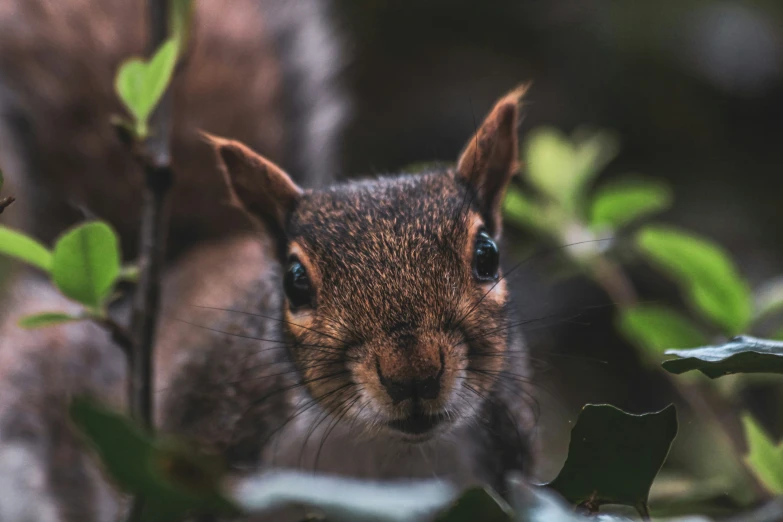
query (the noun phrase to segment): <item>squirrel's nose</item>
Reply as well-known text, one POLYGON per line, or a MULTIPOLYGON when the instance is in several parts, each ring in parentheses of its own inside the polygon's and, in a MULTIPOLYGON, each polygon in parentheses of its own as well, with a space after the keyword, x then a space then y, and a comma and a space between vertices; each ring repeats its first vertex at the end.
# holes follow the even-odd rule
POLYGON ((436 399, 440 392, 440 382, 441 372, 434 376, 422 379, 400 380, 393 380, 385 378, 379 369, 380 382, 384 387, 392 401, 396 404, 408 399, 419 400, 429 400, 436 399))
POLYGON ((396 404, 408 399, 418 400, 419 399, 436 399, 440 392, 440 378, 437 376, 428 378, 421 380, 395 381, 381 379, 382 383, 391 399, 396 404))

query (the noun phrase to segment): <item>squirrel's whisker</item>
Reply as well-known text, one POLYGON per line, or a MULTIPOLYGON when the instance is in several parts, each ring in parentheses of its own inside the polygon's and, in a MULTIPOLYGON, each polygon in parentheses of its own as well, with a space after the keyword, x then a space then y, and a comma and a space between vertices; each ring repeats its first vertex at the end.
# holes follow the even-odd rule
POLYGON ((361 397, 358 393, 346 406, 344 403, 342 411, 335 415, 335 419, 329 426, 318 447, 313 465, 313 471, 317 471, 321 452, 328 438, 334 429, 343 419, 354 405, 361 397))
POLYGON ((350 383, 331 390, 319 396, 311 399, 298 407, 296 411, 285 419, 276 429, 272 430, 264 440, 264 445, 270 441, 275 435, 284 431, 284 428, 298 417, 308 411, 315 406, 320 404, 320 401, 336 393, 349 387, 350 383))
POLYGON ((350 342, 346 340, 312 328, 285 320, 280 318, 257 313, 239 310, 216 307, 212 307, 203 305, 190 304, 190 306, 200 308, 233 313, 237 313, 275 321, 292 326, 310 331, 319 335, 333 339, 345 344, 350 344, 350 342))
MULTIPOLYGON (((309 439, 322 423, 330 417, 330 409, 325 406, 319 414, 315 421, 311 425, 302 443, 302 449, 300 450, 299 465, 300 469, 304 467, 304 459, 306 456, 306 450, 309 439)), ((340 392, 339 397, 341 397, 346 391, 350 391, 349 389, 352 383, 348 383, 340 392)), ((330 396, 333 401, 334 397, 330 396)))

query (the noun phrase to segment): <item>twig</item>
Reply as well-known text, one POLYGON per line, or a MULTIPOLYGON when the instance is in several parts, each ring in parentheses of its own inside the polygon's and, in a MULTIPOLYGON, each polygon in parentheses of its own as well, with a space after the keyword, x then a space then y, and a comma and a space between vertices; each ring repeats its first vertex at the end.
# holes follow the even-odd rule
MULTIPOLYGON (((164 260, 168 217, 166 202, 169 190, 173 182, 173 173, 170 166, 169 144, 170 124, 170 94, 166 92, 151 119, 150 136, 137 151, 137 157, 143 166, 146 184, 144 195, 139 253, 139 280, 134 297, 131 325, 131 334, 133 341, 133 349, 129 362, 129 398, 131 414, 146 428, 152 429, 153 417, 152 385, 153 377, 153 351, 160 297, 160 279, 162 264, 164 260)), ((150 19, 150 33, 149 52, 153 52, 167 39, 168 27, 168 13, 166 0, 148 0, 148 12, 150 19)))
POLYGON ((0 214, 2 214, 4 210, 17 200, 12 196, 9 196, 4 198, 0 198, 0 214))
POLYGON ((112 340, 121 348, 128 358, 132 357, 133 349, 133 341, 128 332, 124 327, 112 319, 107 317, 103 318, 95 318, 94 320, 100 325, 107 329, 112 336, 112 340))
MULTIPOLYGON (((153 353, 160 299, 160 284, 168 227, 167 199, 174 176, 170 164, 169 140, 170 132, 171 95, 168 89, 151 118, 149 138, 134 151, 144 170, 145 182, 138 264, 139 278, 134 298, 131 321, 132 350, 128 366, 128 385, 129 405, 132 416, 144 427, 153 431, 153 353)), ((147 0, 150 27, 149 54, 154 53, 168 36, 168 0, 147 0)), ((130 521, 140 521, 143 517, 145 500, 138 494, 134 499, 129 516, 130 521)))
POLYGON ((609 296, 617 307, 621 309, 635 306, 638 302, 638 298, 632 283, 625 275, 621 268, 612 261, 603 256, 599 256, 594 261, 591 266, 592 273, 594 278, 609 296))

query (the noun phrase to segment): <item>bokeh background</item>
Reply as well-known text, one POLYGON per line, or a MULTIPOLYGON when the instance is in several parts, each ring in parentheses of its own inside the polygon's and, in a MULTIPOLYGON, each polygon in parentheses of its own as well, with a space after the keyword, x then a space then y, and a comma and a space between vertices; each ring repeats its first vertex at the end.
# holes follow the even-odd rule
MULTIPOLYGON (((615 131, 620 139, 620 153, 599 176, 598 184, 632 171, 664 180, 673 188, 674 204, 656 220, 689 229, 726 247, 753 288, 783 274, 783 154, 783 5, 778 0, 629 2, 618 0, 567 0, 555 2, 436 0, 413 2, 343 0, 338 3, 340 20, 353 56, 343 77, 352 97, 353 111, 342 155, 347 173, 382 173, 427 160, 454 161, 465 140, 498 96, 521 81, 533 80, 521 128, 523 138, 532 129, 546 125, 568 133, 585 125, 615 131)), ((513 278, 521 319, 544 317, 526 328, 537 371, 535 382, 540 410, 539 433, 545 449, 537 472, 540 480, 550 480, 561 466, 570 428, 583 404, 607 402, 632 412, 654 411, 674 400, 680 407, 680 435, 653 494, 674 511, 729 511, 752 501, 755 486, 723 445, 706 443, 699 429, 688 429, 699 422, 659 370, 641 361, 638 351, 616 332, 610 298, 585 276, 558 277, 558 251, 533 256, 513 278), (670 492, 688 497, 691 505, 666 504, 670 492)), ((718 408, 730 433, 741 447, 742 437, 735 413, 721 408, 751 409, 774 437, 783 434, 780 379, 740 378, 719 383, 731 400, 718 408)), ((682 300, 677 286, 641 261, 625 266, 644 301, 679 304, 682 300)), ((510 227, 506 242, 514 260, 543 245, 537 235, 510 227)), ((757 333, 769 335, 783 323, 778 316, 757 333)))
MULTIPOLYGON (((596 186, 634 172, 667 182, 673 191, 673 204, 654 220, 690 230, 725 247, 752 288, 757 289, 783 275, 783 4, 778 0, 669 0, 653 2, 618 0, 560 0, 554 1, 478 0, 335 0, 335 22, 347 53, 341 79, 352 106, 339 157, 345 177, 392 172, 423 162, 452 162, 496 98, 523 81, 532 81, 520 130, 522 138, 543 125, 569 134, 583 127, 607 129, 619 137, 619 155, 600 172, 596 186)), ((680 433, 652 494, 653 513, 732 513, 763 501, 762 490, 740 462, 743 439, 738 412, 750 410, 774 438, 783 437, 783 378, 738 376, 713 382, 699 376, 683 377, 689 386, 710 391, 705 397, 720 397, 706 418, 672 381, 651 358, 617 331, 614 303, 601 286, 569 267, 568 254, 530 229, 511 225, 505 231, 507 266, 524 261, 511 279, 519 321, 531 320, 525 327, 535 373, 533 384, 541 456, 535 474, 540 481, 551 480, 563 463, 572 425, 586 403, 609 403, 634 413, 657 411, 673 401, 679 407, 680 433)), ((643 301, 685 308, 680 287, 636 256, 622 264, 643 301)), ((780 314, 756 325, 755 335, 771 336, 783 328, 780 314)))

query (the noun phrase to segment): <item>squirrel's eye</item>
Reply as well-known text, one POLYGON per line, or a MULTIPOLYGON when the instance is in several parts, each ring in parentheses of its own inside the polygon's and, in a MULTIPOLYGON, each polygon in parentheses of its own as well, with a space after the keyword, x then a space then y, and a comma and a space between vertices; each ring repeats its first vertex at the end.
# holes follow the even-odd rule
POLYGON ((297 259, 292 259, 289 263, 285 272, 283 284, 285 293, 292 308, 298 308, 304 306, 311 305, 311 288, 310 281, 304 266, 297 259))
POLYGON ((474 256, 474 273, 477 278, 482 281, 489 281, 494 280, 498 277, 499 261, 499 253, 497 245, 485 231, 480 231, 476 238, 474 256))

